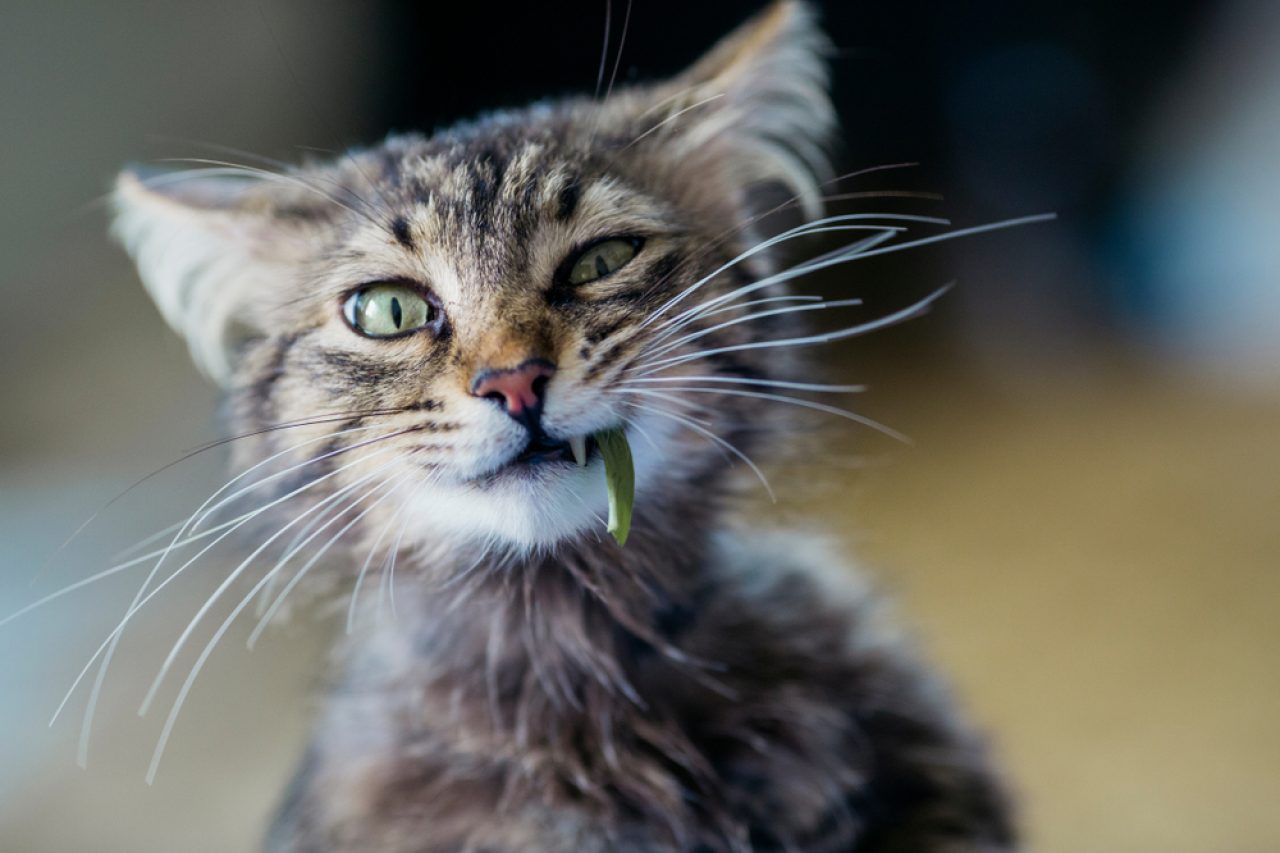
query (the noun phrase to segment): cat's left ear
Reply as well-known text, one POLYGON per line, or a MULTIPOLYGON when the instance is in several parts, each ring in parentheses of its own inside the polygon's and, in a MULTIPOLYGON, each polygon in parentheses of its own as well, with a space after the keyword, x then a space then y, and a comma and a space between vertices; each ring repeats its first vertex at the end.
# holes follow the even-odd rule
POLYGON ((196 365, 219 384, 228 385, 233 372, 235 354, 247 340, 264 335, 274 312, 270 309, 287 291, 288 282, 296 277, 308 251, 300 225, 278 215, 257 181, 165 175, 146 179, 131 170, 118 177, 113 198, 116 214, 112 231, 136 263, 143 282, 165 319, 187 342, 196 365))
POLYGON ((715 174, 719 172, 743 191, 762 183, 778 183, 795 195, 808 218, 822 215, 821 183, 831 175, 827 147, 837 121, 827 90, 828 77, 825 59, 830 52, 830 43, 819 27, 813 7, 798 0, 782 0, 771 5, 724 38, 688 70, 653 90, 653 100, 642 118, 655 138, 675 155, 715 174))

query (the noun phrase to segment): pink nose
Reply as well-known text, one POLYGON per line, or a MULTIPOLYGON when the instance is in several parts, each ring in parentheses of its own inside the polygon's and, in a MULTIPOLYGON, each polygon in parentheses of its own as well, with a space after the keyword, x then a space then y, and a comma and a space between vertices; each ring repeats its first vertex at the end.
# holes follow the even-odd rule
POLYGON ((499 402, 507 413, 513 417, 521 419, 539 414, 548 381, 557 368, 549 362, 541 359, 531 359, 513 368, 503 369, 486 369, 477 374, 472 383, 471 395, 499 402))

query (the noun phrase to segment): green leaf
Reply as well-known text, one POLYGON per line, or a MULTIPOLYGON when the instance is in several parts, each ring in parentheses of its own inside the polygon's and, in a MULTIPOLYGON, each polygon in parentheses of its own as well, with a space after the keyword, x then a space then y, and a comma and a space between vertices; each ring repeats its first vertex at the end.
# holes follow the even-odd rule
POLYGON ((594 438, 601 450, 604 461, 609 500, 608 531, 621 546, 625 544, 631 524, 635 487, 634 465, 628 441, 622 429, 616 428, 594 434, 594 438))

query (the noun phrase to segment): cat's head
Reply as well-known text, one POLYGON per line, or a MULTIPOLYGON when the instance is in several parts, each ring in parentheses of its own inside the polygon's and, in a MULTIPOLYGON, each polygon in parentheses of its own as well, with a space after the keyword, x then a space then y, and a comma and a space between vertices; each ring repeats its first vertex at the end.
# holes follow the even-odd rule
POLYGON ((283 484, 313 484, 311 495, 343 493, 355 510, 388 496, 375 518, 394 506, 408 542, 455 535, 522 548, 546 546, 597 527, 606 505, 602 459, 589 436, 613 427, 625 428, 636 458, 638 517, 677 488, 713 483, 763 419, 745 381, 787 379, 787 355, 740 345, 781 335, 795 302, 781 282, 750 289, 772 271, 755 220, 769 204, 794 195, 794 209, 816 216, 833 113, 825 93, 824 42, 806 5, 783 1, 741 27, 685 73, 669 81, 501 113, 430 136, 402 135, 330 162, 277 173, 218 168, 146 180, 128 172, 118 181, 116 230, 168 322, 185 337, 200 368, 231 390, 238 431, 264 430, 242 445, 256 462, 278 454, 273 466, 300 465, 283 484))

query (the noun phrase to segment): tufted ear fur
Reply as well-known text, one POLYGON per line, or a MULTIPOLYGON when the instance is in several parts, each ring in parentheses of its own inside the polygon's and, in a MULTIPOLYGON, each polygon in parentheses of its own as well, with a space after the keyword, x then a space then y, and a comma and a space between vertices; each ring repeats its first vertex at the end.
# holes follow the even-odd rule
POLYGON ((180 180, 165 182, 167 175, 149 182, 128 170, 120 175, 115 185, 113 233, 134 260, 145 285, 168 323, 187 341, 197 367, 223 386, 231 379, 233 352, 247 340, 262 334, 269 296, 281 293, 283 283, 297 278, 299 264, 307 254, 298 228, 275 214, 262 196, 256 180, 172 176, 180 180))
POLYGON ((744 190, 763 183, 779 183, 797 197, 807 218, 817 218, 822 212, 820 184, 831 174, 826 148, 837 121, 827 93, 828 76, 824 59, 830 44, 818 26, 811 6, 797 0, 776 2, 723 39, 689 69, 656 89, 657 103, 648 109, 654 134, 673 146, 678 157, 694 159, 744 190))

